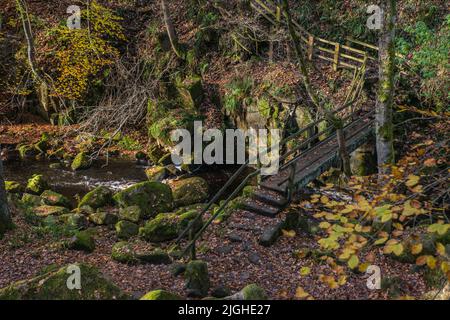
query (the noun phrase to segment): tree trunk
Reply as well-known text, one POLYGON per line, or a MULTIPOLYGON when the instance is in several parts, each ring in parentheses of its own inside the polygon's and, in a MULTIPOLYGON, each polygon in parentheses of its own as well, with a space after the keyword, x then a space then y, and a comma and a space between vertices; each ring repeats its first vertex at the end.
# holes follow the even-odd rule
POLYGON ((393 136, 392 110, 394 98, 395 82, 394 84, 395 68, 395 45, 394 41, 395 36, 396 12, 396 0, 382 0, 382 7, 384 18, 381 34, 379 41, 379 86, 376 104, 376 141, 378 165, 380 173, 387 173, 386 164, 392 164, 394 161, 393 136))
POLYGON ((182 58, 181 52, 179 47, 178 38, 167 6, 166 0, 161 0, 161 8, 163 13, 164 19, 164 21, 169 38, 172 48, 176 55, 180 58, 182 58))
POLYGON ((1 159, 0 162, 0 237, 3 237, 2 236, 6 230, 11 229, 9 228, 13 225, 12 224, 11 218, 8 206, 6 194, 5 187, 3 172, 3 165, 1 159))

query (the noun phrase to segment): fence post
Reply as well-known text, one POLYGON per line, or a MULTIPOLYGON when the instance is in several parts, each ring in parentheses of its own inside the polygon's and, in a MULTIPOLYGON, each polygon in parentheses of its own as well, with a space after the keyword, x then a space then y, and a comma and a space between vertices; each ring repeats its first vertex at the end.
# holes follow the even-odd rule
POLYGON ((308 58, 311 62, 313 58, 314 48, 314 37, 313 35, 309 35, 308 40, 308 58))
POLYGON ((336 43, 335 46, 334 59, 333 66, 333 70, 336 71, 337 71, 339 65, 340 49, 340 43, 336 43))

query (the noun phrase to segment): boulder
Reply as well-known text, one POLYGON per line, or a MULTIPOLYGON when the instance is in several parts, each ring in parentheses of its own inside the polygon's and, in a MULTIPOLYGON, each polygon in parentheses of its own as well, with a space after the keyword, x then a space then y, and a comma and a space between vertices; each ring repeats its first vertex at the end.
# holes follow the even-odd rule
POLYGON ((88 227, 88 220, 85 215, 76 213, 70 213, 68 214, 64 214, 60 216, 59 217, 60 221, 64 222, 69 228, 78 229, 84 229, 88 227))
POLYGON ((159 166, 154 166, 156 167, 151 167, 146 170, 145 173, 149 181, 155 181, 159 182, 163 180, 167 175, 167 171, 165 167, 159 166))
POLYGON ((86 194, 81 200, 78 207, 89 206, 94 209, 97 209, 107 205, 111 203, 113 194, 111 190, 108 188, 103 186, 99 186, 86 194))
POLYGON ((117 215, 107 212, 97 212, 89 215, 89 221, 90 221, 96 225, 114 225, 118 222, 118 218, 117 215))
POLYGON ((117 236, 122 239, 128 239, 138 234, 139 228, 137 224, 127 221, 122 220, 118 222, 115 226, 116 232, 117 232, 117 236))
POLYGON ((79 231, 81 232, 76 232, 74 236, 70 239, 68 244, 68 248, 72 250, 83 251, 90 253, 94 251, 95 249, 95 241, 93 236, 91 232, 87 231, 79 231))
MULTIPOLYGON (((194 219, 198 215, 198 211, 192 210, 181 214, 177 213, 163 213, 158 215, 153 219, 147 222, 144 226, 139 229, 139 235, 146 240, 152 242, 161 242, 177 238, 180 233, 186 228, 190 221, 194 219)), ((202 221, 199 221, 194 230, 199 230, 202 225, 202 221)))
POLYGON ((207 200, 209 195, 209 188, 206 180, 200 177, 193 177, 173 182, 172 188, 174 201, 176 206, 184 206, 197 203, 203 202, 207 200))
POLYGON ((22 187, 20 183, 13 181, 5 181, 5 189, 7 193, 22 193, 24 190, 23 185, 22 187))
POLYGON ((142 182, 128 188, 115 194, 113 198, 118 205, 122 208, 133 206, 138 206, 141 210, 144 218, 150 218, 161 212, 166 212, 172 209, 173 203, 172 192, 169 186, 159 182, 142 182))
POLYGON ((40 205, 42 206, 35 207, 33 210, 36 216, 40 217, 55 216, 59 216, 70 213, 69 212, 69 210, 64 207, 56 206, 40 205))
POLYGON ((61 268, 39 275, 31 279, 16 282, 0 290, 0 300, 96 300, 129 299, 129 297, 115 285, 105 278, 97 268, 84 264, 74 264, 65 266, 61 268), (78 267, 80 272, 81 289, 69 289, 68 284, 72 275, 74 275, 78 267))
POLYGON ((43 176, 44 175, 35 174, 28 180, 26 188, 26 192, 37 195, 39 195, 49 188, 49 187, 46 181, 43 176))
POLYGON ((185 285, 188 290, 190 296, 197 297, 203 297, 207 295, 210 287, 210 283, 209 278, 207 266, 206 262, 199 260, 194 260, 187 263, 186 269, 184 273, 185 281, 185 285))
POLYGON ((239 292, 233 295, 223 298, 226 300, 267 300, 268 298, 266 294, 264 289, 255 284, 250 284, 245 287, 239 292))
POLYGON ((132 247, 129 243, 125 241, 121 241, 113 245, 112 249, 111 258, 116 261, 123 263, 127 263, 129 264, 136 263, 137 261, 137 257, 136 259, 135 253, 132 247))
POLYGON ((72 163, 71 165, 71 169, 75 171, 89 169, 91 165, 91 161, 88 155, 84 152, 80 152, 75 158, 72 163))
POLYGON ((60 206, 68 208, 70 207, 70 203, 69 199, 62 195, 58 193, 54 192, 50 190, 46 190, 40 195, 43 204, 46 205, 56 206, 60 206))
POLYGON ((149 292, 139 299, 142 300, 184 300, 182 297, 176 294, 163 290, 154 290, 149 292))
POLYGON ((129 206, 131 207, 121 208, 119 211, 119 218, 122 220, 131 221, 129 222, 137 223, 139 222, 142 216, 142 212, 139 206, 129 206))
POLYGON ((21 199, 22 204, 28 207, 35 207, 40 205, 41 203, 41 198, 38 196, 32 194, 24 193, 21 199))
POLYGON ((190 76, 182 81, 178 81, 176 85, 179 93, 181 97, 185 108, 192 109, 196 109, 200 108, 203 99, 203 95, 202 78, 199 76, 190 76))
POLYGON ((136 249, 135 254, 136 258, 143 263, 156 264, 169 264, 172 262, 170 257, 169 256, 166 252, 159 248, 154 248, 156 249, 148 250, 136 249))

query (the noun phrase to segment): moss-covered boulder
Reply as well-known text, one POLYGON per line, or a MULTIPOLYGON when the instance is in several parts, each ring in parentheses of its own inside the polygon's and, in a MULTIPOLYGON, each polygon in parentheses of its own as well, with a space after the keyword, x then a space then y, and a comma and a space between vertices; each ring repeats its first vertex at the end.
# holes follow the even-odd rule
POLYGON ((133 206, 137 206, 141 209, 144 218, 150 218, 161 212, 167 212, 171 210, 173 205, 172 191, 169 186, 159 182, 142 182, 128 188, 115 194, 113 198, 118 205, 122 208, 133 206))
POLYGON ((78 154, 77 155, 71 165, 71 169, 75 171, 89 169, 92 163, 91 164, 91 160, 87 154, 88 153, 82 152, 78 154))
POLYGON ((54 192, 50 190, 46 190, 40 195, 43 204, 46 205, 56 206, 60 206, 68 208, 70 207, 70 203, 69 199, 62 195, 58 193, 54 192))
POLYGON ((108 188, 103 186, 100 186, 96 188, 89 192, 80 200, 79 207, 88 206, 89 206, 94 209, 97 209, 107 205, 111 203, 112 201, 113 192, 108 188))
POLYGON ((159 166, 154 166, 156 167, 151 167, 146 170, 145 173, 149 181, 155 181, 159 182, 163 180, 167 175, 167 171, 165 167, 159 166))
POLYGON ((96 212, 89 215, 89 221, 90 221, 96 225, 115 225, 118 221, 118 216, 112 213, 106 212, 96 212))
POLYGON ((68 247, 69 249, 74 250, 82 251, 90 253, 94 251, 95 249, 95 241, 92 232, 86 231, 78 231, 80 232, 76 232, 74 236, 69 240, 68 247))
POLYGON ((172 262, 170 256, 163 250, 159 248, 151 249, 150 250, 137 248, 135 251, 135 255, 138 260, 143 263, 156 264, 169 264, 172 262))
POLYGON ((255 284, 250 284, 243 288, 241 292, 243 301, 244 300, 266 300, 268 299, 264 289, 255 284))
POLYGON ((111 258, 116 261, 119 262, 123 263, 132 264, 136 263, 138 261, 135 255, 135 253, 132 247, 128 242, 124 241, 120 241, 113 245, 111 254, 111 258))
POLYGON ((44 191, 49 189, 48 183, 46 181, 43 176, 43 175, 38 174, 34 174, 28 181, 27 183, 26 190, 27 193, 38 195, 42 194, 44 191))
POLYGON ((203 202, 207 200, 209 195, 209 189, 208 184, 204 178, 198 177, 193 177, 185 179, 174 182, 172 186, 173 191, 173 195, 174 201, 176 206, 184 206, 192 204, 199 203, 203 202))
POLYGON ((139 222, 142 216, 142 211, 139 206, 129 206, 131 207, 121 208, 119 211, 119 218, 122 220, 131 221, 129 222, 137 223, 139 222))
POLYGON ((129 299, 129 297, 115 285, 105 278, 97 268, 84 264, 75 264, 66 266, 56 270, 51 271, 28 280, 24 280, 16 282, 0 290, 0 300, 106 300, 129 299), (70 290, 68 284, 71 276, 76 274, 78 267, 80 272, 81 289, 72 288, 70 290))
POLYGON ((64 223, 68 227, 74 229, 84 229, 88 227, 88 220, 85 215, 77 213, 71 213, 67 214, 64 214, 59 216, 59 220, 64 223))
POLYGON ((182 297, 176 294, 163 290, 154 290, 149 292, 139 299, 142 300, 184 300, 182 297))
POLYGON ((21 199, 22 204, 28 207, 35 207, 41 205, 41 198, 38 196, 32 194, 26 193, 24 193, 21 199))
POLYGON ((185 285, 188 290, 190 296, 203 297, 207 295, 210 287, 210 283, 209 279, 208 270, 206 262, 199 260, 195 260, 189 262, 186 267, 184 274, 185 280, 185 285))
POLYGON ((17 149, 21 158, 21 159, 25 159, 30 158, 36 155, 36 151, 33 145, 21 145, 17 147, 17 149))
MULTIPOLYGON (((147 222, 144 226, 139 229, 139 235, 144 239, 151 242, 161 242, 165 241, 172 240, 178 237, 181 232, 188 226, 189 222, 197 217, 199 211, 195 210, 192 210, 181 214, 177 213, 163 213, 158 215, 153 219, 147 222)), ((200 229, 202 225, 202 221, 199 221, 195 227, 195 231, 196 230, 200 229)))
POLYGON ((185 108, 196 109, 200 108, 203 99, 203 95, 202 78, 199 76, 191 76, 181 81, 177 81, 176 86, 181 97, 185 108))
POLYGON ((40 154, 45 154, 50 147, 49 139, 49 135, 47 133, 43 133, 40 140, 36 143, 34 145, 34 149, 40 154))
POLYGON ((42 206, 35 207, 33 210, 36 216, 41 217, 54 216, 58 216, 66 214, 70 213, 69 212, 69 210, 64 207, 56 206, 40 205, 42 206))
POLYGON ((24 187, 19 183, 15 181, 5 181, 5 189, 7 193, 15 193, 13 194, 21 193, 24 191, 24 187))
POLYGON ((117 235, 120 239, 128 239, 138 234, 139 228, 137 224, 127 221, 123 220, 116 223, 115 228, 117 235))

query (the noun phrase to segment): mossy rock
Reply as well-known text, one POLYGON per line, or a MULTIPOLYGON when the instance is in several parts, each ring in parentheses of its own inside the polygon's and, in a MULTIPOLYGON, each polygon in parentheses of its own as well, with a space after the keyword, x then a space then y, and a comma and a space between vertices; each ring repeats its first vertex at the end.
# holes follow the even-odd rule
POLYGON ((51 271, 47 273, 39 275, 31 279, 16 282, 0 290, 0 300, 110 300, 129 299, 129 296, 124 293, 121 289, 105 278, 97 268, 84 264, 77 264, 73 265, 68 265, 57 270, 51 271), (69 289, 67 285, 68 279, 74 272, 68 267, 73 266, 78 267, 81 274, 81 289, 69 289))
POLYGON ((202 103, 204 94, 203 92, 202 79, 200 76, 191 76, 181 81, 177 82, 176 86, 179 93, 182 99, 184 107, 188 109, 199 109, 202 103))
POLYGON ((92 207, 93 209, 97 209, 107 205, 111 203, 113 194, 111 190, 108 188, 103 186, 99 186, 89 192, 80 200, 79 207, 88 206, 92 207))
POLYGON ((155 181, 159 182, 163 180, 167 175, 167 171, 165 167, 159 166, 155 166, 157 167, 152 167, 147 169, 145 172, 146 175, 149 181, 155 181))
POLYGON ((137 223, 139 222, 142 216, 142 211, 139 206, 129 206, 131 207, 121 208, 119 211, 119 217, 121 220, 125 220, 130 222, 137 223))
POLYGON ((24 187, 19 183, 15 181, 5 181, 5 189, 7 193, 15 193, 13 194, 21 193, 24 191, 24 187))
POLYGON ((22 204, 28 207, 33 207, 40 206, 41 204, 41 198, 38 196, 32 194, 24 193, 21 199, 22 204))
POLYGON ((135 251, 135 255, 138 260, 144 263, 155 264, 170 264, 172 261, 169 255, 163 250, 159 248, 156 248, 152 250, 142 250, 138 249, 135 251))
POLYGON ((77 213, 70 213, 68 214, 64 214, 59 216, 60 221, 61 221, 66 224, 69 228, 76 229, 84 229, 88 227, 88 220, 85 215, 77 213))
POLYGON ((72 250, 82 251, 90 253, 94 251, 95 249, 95 241, 93 236, 91 232, 87 231, 79 231, 81 232, 76 232, 75 234, 69 241, 68 247, 72 250))
POLYGON ((176 294, 163 290, 154 290, 149 292, 139 299, 142 300, 184 300, 182 297, 176 294))
POLYGON ((138 261, 136 257, 132 247, 128 242, 124 241, 120 241, 113 245, 111 254, 111 258, 116 261, 123 263, 132 264, 136 263, 138 261))
MULTIPOLYGON (((188 226, 189 222, 197 217, 199 211, 193 210, 180 214, 176 213, 163 213, 158 215, 153 219, 147 222, 144 226, 139 229, 139 235, 144 239, 151 242, 161 242, 165 241, 172 240, 178 237, 184 229, 188 226)), ((199 230, 202 226, 202 221, 199 221, 193 230, 199 230)))
POLYGON ((34 148, 37 152, 41 154, 45 154, 50 147, 48 134, 43 134, 41 138, 38 142, 34 144, 34 148))
POLYGON ((266 294, 264 289, 255 284, 250 284, 243 288, 241 292, 243 301, 244 300, 267 300, 268 298, 266 294))
POLYGON ((210 284, 208 270, 206 262, 199 260, 195 260, 189 262, 186 267, 184 274, 185 280, 185 285, 189 292, 189 295, 197 297, 203 297, 207 295, 210 287, 210 284))
POLYGON ((167 212, 171 210, 173 205, 173 201, 172 192, 169 186, 159 182, 142 182, 128 188, 115 194, 113 198, 118 205, 122 208, 133 206, 137 206, 141 209, 144 218, 150 218, 161 212, 167 212))
POLYGON ((89 215, 89 221, 90 221, 96 225, 115 225, 118 221, 118 216, 112 213, 106 212, 97 212, 89 215))
POLYGON ((17 149, 21 158, 21 159, 25 159, 30 158, 36 156, 36 151, 33 145, 22 145, 17 148, 17 149))
POLYGON ((152 163, 157 164, 162 157, 166 154, 164 150, 160 146, 156 145, 152 145, 149 149, 148 152, 148 156, 152 163))
POLYGON ((75 171, 80 170, 84 170, 89 169, 91 165, 91 161, 88 155, 84 152, 79 152, 73 161, 71 165, 71 169, 75 171))
POLYGON ((58 193, 54 192, 50 190, 46 190, 40 195, 43 204, 46 205, 56 206, 60 206, 68 208, 70 207, 70 203, 69 199, 62 195, 58 193))
POLYGON ((48 183, 46 181, 43 176, 43 175, 38 174, 34 174, 28 181, 27 183, 26 190, 27 193, 38 195, 42 194, 44 191, 49 189, 48 183))
POLYGON ((137 224, 127 221, 122 220, 117 223, 116 222, 115 228, 117 235, 120 239, 128 239, 138 234, 139 228, 137 224))
POLYGON ((173 190, 173 195, 174 201, 176 206, 185 206, 206 201, 209 196, 209 188, 208 184, 204 178, 198 177, 192 177, 190 178, 184 179, 174 182, 172 186, 173 190))
POLYGON ((66 214, 70 213, 69 212, 69 210, 64 207, 56 206, 40 205, 42 206, 35 207, 33 210, 36 216, 41 217, 54 216, 58 216, 66 214))

